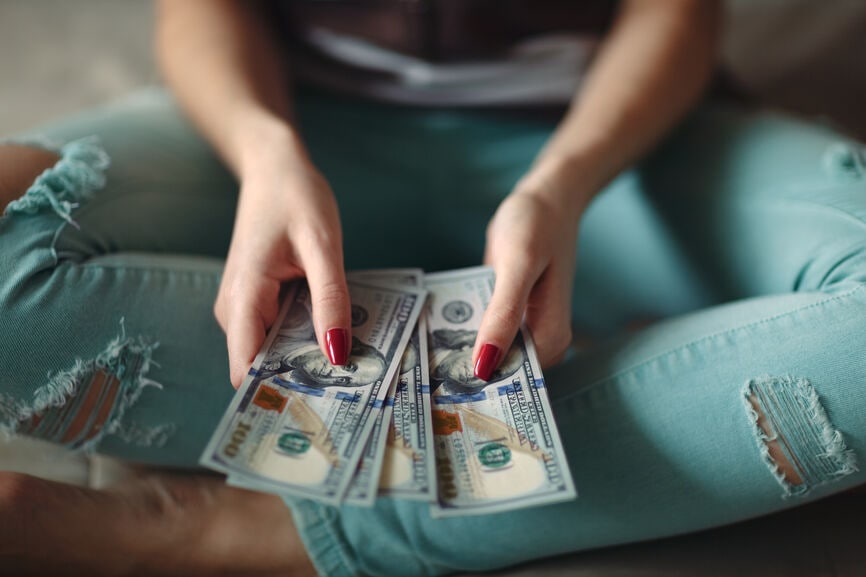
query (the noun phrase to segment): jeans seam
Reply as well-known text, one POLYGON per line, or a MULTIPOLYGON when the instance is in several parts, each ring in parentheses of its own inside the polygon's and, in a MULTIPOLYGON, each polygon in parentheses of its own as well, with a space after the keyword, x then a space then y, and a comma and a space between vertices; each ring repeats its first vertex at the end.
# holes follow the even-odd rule
POLYGON ((762 319, 748 323, 732 328, 706 335, 665 351, 657 354, 636 364, 594 381, 576 391, 555 399, 557 403, 566 401, 581 395, 607 382, 612 381, 625 375, 634 372, 647 365, 662 358, 667 357, 693 346, 713 339, 763 325, 782 318, 847 298, 866 288, 866 283, 858 283, 855 287, 841 294, 835 295, 822 300, 762 319))
MULTIPOLYGON (((152 266, 141 266, 122 264, 91 263, 89 260, 81 263, 71 263, 72 265, 82 269, 101 270, 119 270, 131 272, 159 272, 170 273, 179 275, 202 276, 208 277, 213 275, 199 270, 178 269, 152 266)), ((199 255, 182 255, 185 256, 191 256, 194 258, 199 255)))
MULTIPOLYGON (((803 198, 766 198, 757 197, 748 199, 758 202, 763 201, 770 201, 782 203, 797 204, 803 204, 842 216, 849 220, 854 222, 864 228, 866 228, 866 219, 863 218, 839 207, 809 199, 803 198)), ((809 188, 809 192, 825 192, 837 188, 841 186, 835 183, 834 185, 825 187, 819 189, 809 188)), ((843 188, 849 188, 850 184, 840 187, 843 188)))

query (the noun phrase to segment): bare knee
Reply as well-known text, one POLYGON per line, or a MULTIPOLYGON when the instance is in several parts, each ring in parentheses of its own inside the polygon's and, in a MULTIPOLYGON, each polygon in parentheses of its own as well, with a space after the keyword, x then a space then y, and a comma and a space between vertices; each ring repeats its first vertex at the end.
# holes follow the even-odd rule
POLYGON ((767 417, 764 413, 756 398, 753 396, 747 399, 755 413, 756 417, 756 425, 762 432, 765 437, 765 442, 769 457, 776 465, 783 479, 792 486, 802 486, 803 480, 794 465, 784 452, 781 444, 768 421, 767 417))
POLYGON ((843 434, 835 427, 826 411, 816 390, 808 379, 789 375, 775 376, 766 375, 748 380, 744 390, 747 411, 751 416, 755 433, 763 459, 782 487, 784 497, 807 495, 813 488, 839 480, 858 471, 856 454, 846 446, 843 434))
POLYGON ((59 159, 59 155, 54 152, 36 147, 10 144, 0 145, 0 212, 2 212, 9 203, 24 194, 36 178, 45 170, 53 166, 59 159))
MULTIPOLYGON (((62 391, 45 407, 31 407, 27 411, 33 414, 17 422, 14 428, 16 433, 47 440, 75 449, 93 445, 104 436, 107 423, 113 418, 117 417, 120 400, 123 395, 121 382, 118 376, 103 369, 96 368, 91 372, 87 371, 80 374, 70 374, 66 376, 77 384, 75 391, 62 391), (72 408, 68 407, 68 403, 72 403, 72 408)), ((37 395, 46 390, 53 390, 50 386, 37 389, 37 395)), ((22 414, 26 411, 21 409, 22 414)))

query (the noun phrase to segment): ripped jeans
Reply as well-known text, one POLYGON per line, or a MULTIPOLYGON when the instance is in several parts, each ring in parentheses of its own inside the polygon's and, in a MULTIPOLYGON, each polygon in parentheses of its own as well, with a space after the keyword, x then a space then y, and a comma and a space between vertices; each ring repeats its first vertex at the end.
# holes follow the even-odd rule
MULTIPOLYGON (((332 508, 301 500, 288 502, 312 560, 323 575, 437 575, 456 570, 488 570, 543 556, 688 532, 762 515, 840 491, 866 480, 857 463, 866 452, 866 154, 860 145, 828 130, 777 116, 708 104, 692 115, 651 157, 613 182, 590 206, 581 224, 574 294, 574 326, 597 341, 546 373, 553 406, 580 495, 574 502, 486 516, 433 520, 424 504, 380 498, 373 509, 332 508), (662 319, 635 333, 622 328, 647 319, 662 319)), ((237 201, 237 184, 178 112, 170 97, 158 89, 44 129, 40 134, 62 143, 60 157, 0 219, 0 428, 149 464, 193 466, 231 396, 225 341, 211 313, 237 201)), ((432 271, 476 264, 481 260, 486 222, 551 133, 553 122, 484 112, 395 108, 306 91, 298 95, 298 118, 315 162, 329 180, 341 206, 348 268, 419 266, 432 271)))

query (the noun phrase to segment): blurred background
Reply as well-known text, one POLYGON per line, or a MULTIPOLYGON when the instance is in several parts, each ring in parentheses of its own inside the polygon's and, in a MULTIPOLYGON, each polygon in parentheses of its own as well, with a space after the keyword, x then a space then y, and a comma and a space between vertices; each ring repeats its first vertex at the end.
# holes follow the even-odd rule
MULTIPOLYGON (((137 88, 159 82, 150 46, 153 10, 151 0, 0 0, 0 134, 10 134, 86 107, 109 101, 137 88)), ((866 141, 866 0, 727 0, 728 24, 724 42, 724 64, 738 83, 768 105, 823 119, 866 141)))

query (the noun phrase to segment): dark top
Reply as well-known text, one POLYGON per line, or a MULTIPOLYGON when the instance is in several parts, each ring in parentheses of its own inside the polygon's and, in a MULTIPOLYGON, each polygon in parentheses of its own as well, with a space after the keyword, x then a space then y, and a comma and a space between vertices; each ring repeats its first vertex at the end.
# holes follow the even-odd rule
POLYGON ((611 0, 277 0, 280 20, 292 38, 302 38, 307 31, 318 28, 363 39, 384 48, 431 62, 446 62, 495 58, 516 43, 531 37, 564 32, 602 36, 607 32, 613 20, 618 2, 611 0))

